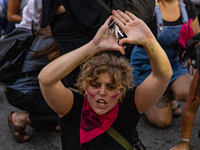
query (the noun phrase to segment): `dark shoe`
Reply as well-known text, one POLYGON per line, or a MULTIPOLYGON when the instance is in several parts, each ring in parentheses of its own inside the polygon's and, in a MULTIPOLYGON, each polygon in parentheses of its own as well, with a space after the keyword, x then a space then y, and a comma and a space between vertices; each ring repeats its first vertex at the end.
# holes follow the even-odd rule
POLYGON ((27 127, 21 127, 14 125, 12 118, 12 114, 15 112, 10 112, 8 116, 8 122, 13 138, 13 139, 19 143, 21 143, 25 142, 29 140, 29 137, 28 139, 24 137, 27 136, 27 132, 26 134, 25 129, 27 127))
POLYGON ((135 143, 134 146, 136 149, 137 150, 146 150, 145 146, 143 144, 139 138, 135 138, 134 143, 135 143))

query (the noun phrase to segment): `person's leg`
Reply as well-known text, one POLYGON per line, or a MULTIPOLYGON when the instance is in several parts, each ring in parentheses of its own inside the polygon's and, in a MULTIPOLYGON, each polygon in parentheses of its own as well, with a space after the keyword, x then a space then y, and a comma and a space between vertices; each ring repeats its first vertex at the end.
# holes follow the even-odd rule
POLYGON ((29 117, 31 121, 31 124, 28 124, 28 125, 33 127, 39 130, 46 131, 59 131, 60 129, 58 121, 58 117, 57 114, 42 114, 30 113, 29 117))
POLYGON ((22 102, 21 107, 22 108, 18 107, 21 109, 25 111, 29 112, 29 117, 32 123, 31 125, 38 129, 51 129, 57 126, 58 126, 58 116, 49 106, 46 102, 40 90, 34 90, 29 94, 27 94, 26 98, 24 101, 20 100, 22 102))
POLYGON ((14 139, 15 140, 20 143, 22 143, 28 141, 30 137, 29 136, 25 131, 26 125, 31 122, 29 118, 29 114, 27 113, 18 113, 10 112, 8 116, 8 122, 12 135, 14 139))
POLYGON ((157 103, 148 110, 145 113, 145 114, 151 123, 160 128, 163 128, 169 126, 171 124, 172 116, 172 111, 170 99, 168 98, 166 94, 164 94, 158 101, 157 103))
MULTIPOLYGON (((54 128, 55 130, 58 129, 59 131, 58 124, 58 117, 56 113, 50 108, 44 99, 40 90, 35 90, 29 94, 26 95, 20 92, 15 90, 9 89, 9 90, 5 92, 8 102, 13 106, 17 107, 17 108, 28 112, 26 113, 22 113, 14 112, 10 117, 10 124, 12 124, 17 127, 19 128, 23 128, 25 130, 26 125, 31 125, 35 127, 40 129, 44 129, 45 128, 50 129, 54 128)), ((16 131, 19 136, 20 134, 20 132, 17 132, 17 129, 16 131)), ((21 134, 23 132, 21 129, 21 134)))
POLYGON ((34 91, 29 94, 28 93, 27 99, 29 99, 25 102, 23 103, 26 105, 26 109, 23 110, 30 112, 29 113, 29 117, 32 123, 31 125, 38 129, 43 130, 51 130, 58 126, 58 116, 49 106, 46 102, 40 90, 34 90, 34 91))
POLYGON ((193 78, 193 76, 189 74, 185 74, 183 75, 182 75, 172 82, 169 86, 169 88, 171 92, 170 97, 175 100, 173 100, 171 101, 172 107, 173 116, 180 116, 181 112, 182 114, 182 108, 181 110, 180 106, 176 100, 184 102, 186 102, 188 98, 189 94, 190 85, 193 78))
POLYGON ((189 93, 191 82, 193 78, 193 76, 189 74, 186 74, 182 75, 175 80, 171 83, 170 82, 169 88, 172 92, 172 96, 177 100, 182 102, 186 102, 188 98, 189 94, 189 93))
MULTIPOLYGON (((15 141, 22 143, 23 142, 27 142, 25 141, 29 140, 29 137, 25 131, 26 125, 31 122, 29 118, 29 113, 20 113, 10 112, 8 116, 8 124, 10 128, 12 135, 15 141)), ((5 93, 7 100, 11 105, 17 107, 15 106, 22 105, 16 101, 22 99, 22 101, 24 97, 23 93, 19 92, 15 90, 11 90, 4 88, 5 92, 5 93)))
POLYGON ((4 25, 4 23, 5 19, 1 17, 0 18, 0 37, 3 31, 4 25))
POLYGON ((6 26, 4 28, 4 34, 6 35, 13 31, 15 28, 15 23, 10 22, 8 21, 6 26))
POLYGON ((173 97, 179 101, 181 101, 186 102, 188 98, 190 85, 192 80, 193 76, 188 74, 185 74, 179 77, 175 80, 168 86, 168 91, 169 89, 172 93, 173 94, 169 94, 169 92, 167 92, 168 96, 165 95, 161 97, 155 105, 145 112, 146 115, 150 122, 157 126, 157 127, 161 127, 161 128, 169 126, 171 124, 172 114, 172 110, 174 108, 177 107, 178 104, 177 103, 173 103, 173 108, 172 107, 172 104, 170 100, 173 97))

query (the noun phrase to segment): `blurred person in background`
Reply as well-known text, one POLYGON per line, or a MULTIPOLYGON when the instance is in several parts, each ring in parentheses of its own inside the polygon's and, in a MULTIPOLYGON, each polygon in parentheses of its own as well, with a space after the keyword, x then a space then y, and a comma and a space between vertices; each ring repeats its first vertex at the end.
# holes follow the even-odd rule
POLYGON ((36 32, 36 37, 25 59, 21 70, 22 74, 14 83, 8 84, 3 84, 6 97, 9 104, 21 110, 26 112, 15 112, 11 111, 8 116, 8 121, 11 132, 14 140, 20 143, 26 142, 30 139, 29 135, 25 131, 27 125, 43 131, 58 131, 59 129, 58 117, 56 113, 51 109, 44 99, 39 86, 38 75, 41 69, 51 61, 58 57, 59 57, 59 53, 57 44, 53 38, 50 30, 48 25, 47 27, 36 32))
POLYGON ((26 28, 31 29, 31 24, 33 19, 34 23, 34 30, 38 30, 41 29, 42 15, 42 0, 29 0, 26 6, 24 7, 22 17, 23 15, 22 21, 20 23, 19 27, 23 27, 26 28))
POLYGON ((29 0, 9 0, 8 2, 7 13, 7 17, 9 21, 15 23, 15 26, 18 27, 20 22, 22 21, 22 15, 23 9, 27 4, 29 0))
POLYGON ((0 38, 2 38, 6 35, 10 33, 15 27, 15 24, 7 20, 7 10, 8 0, 0 0, 0 38))
POLYGON ((196 6, 198 10, 198 17, 200 23, 200 0, 191 0, 196 6))

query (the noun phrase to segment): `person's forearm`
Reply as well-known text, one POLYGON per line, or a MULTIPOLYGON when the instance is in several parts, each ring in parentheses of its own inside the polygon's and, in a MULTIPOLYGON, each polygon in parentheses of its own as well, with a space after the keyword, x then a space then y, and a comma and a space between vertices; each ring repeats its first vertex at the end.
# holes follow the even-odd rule
POLYGON ((191 112, 190 113, 187 107, 188 106, 185 106, 182 117, 181 128, 181 143, 188 145, 189 145, 189 141, 193 125, 195 116, 196 114, 191 112), (188 139, 188 143, 187 141, 188 139))
POLYGON ((166 78, 168 81, 171 77, 172 73, 172 69, 170 63, 166 54, 159 44, 155 38, 152 38, 152 40, 148 40, 148 43, 144 44, 146 45, 143 45, 149 58, 153 74, 159 77, 166 78))
POLYGON ((22 20, 22 16, 18 15, 18 13, 20 6, 21 1, 19 0, 9 0, 8 2, 7 13, 7 17, 8 21, 16 23, 18 23, 22 20))
MULTIPOLYGON (((182 123, 181 138, 184 139, 190 139, 190 136, 192 129, 195 117, 197 113, 199 107, 200 101, 200 87, 198 83, 199 77, 198 71, 196 71, 195 75, 192 81, 190 88, 189 97, 185 105, 182 118, 182 123), (198 89, 197 91, 195 90, 198 89)), ((181 142, 189 145, 189 142, 185 142, 183 141, 181 142)))
POLYGON ((66 76, 78 66, 90 58, 95 55, 94 50, 95 49, 96 49, 95 45, 91 42, 89 42, 89 43, 81 47, 66 54, 61 56, 46 66, 42 70, 38 77, 41 82, 45 85, 47 84, 49 85, 59 81, 60 80, 66 76))
POLYGON ((8 19, 8 21, 15 23, 20 23, 22 20, 22 16, 16 14, 16 15, 9 16, 7 19, 8 19))

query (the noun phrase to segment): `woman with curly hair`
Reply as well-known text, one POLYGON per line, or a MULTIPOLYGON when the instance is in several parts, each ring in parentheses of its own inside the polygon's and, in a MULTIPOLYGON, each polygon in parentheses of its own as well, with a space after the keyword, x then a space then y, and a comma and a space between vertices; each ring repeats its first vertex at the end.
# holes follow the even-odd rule
POLYGON ((165 53, 158 43, 150 30, 143 21, 139 19, 134 15, 129 12, 113 11, 113 15, 109 17, 90 42, 83 46, 75 50, 61 56, 49 64, 40 72, 39 77, 40 86, 44 97, 50 106, 60 116, 60 121, 62 148, 64 150, 68 149, 72 150, 83 149, 92 150, 96 149, 107 150, 123 150, 129 146, 133 148, 136 129, 137 124, 141 114, 155 104, 158 99, 165 91, 172 74, 172 69, 165 53), (140 85, 136 87, 133 86, 132 70, 128 61, 122 58, 118 58, 112 54, 100 53, 108 51, 119 51, 124 55, 123 43, 135 44, 139 44, 143 45, 151 61, 152 68, 152 72, 146 80, 140 85), (74 89, 65 87, 60 80, 67 75, 82 63, 81 72, 76 84, 80 91, 75 91, 74 89), (119 28, 128 36, 119 40, 112 31, 119 28), (111 134, 114 132, 121 135, 125 141, 121 143, 111 134), (109 29, 111 20, 116 21, 115 28, 109 29))

